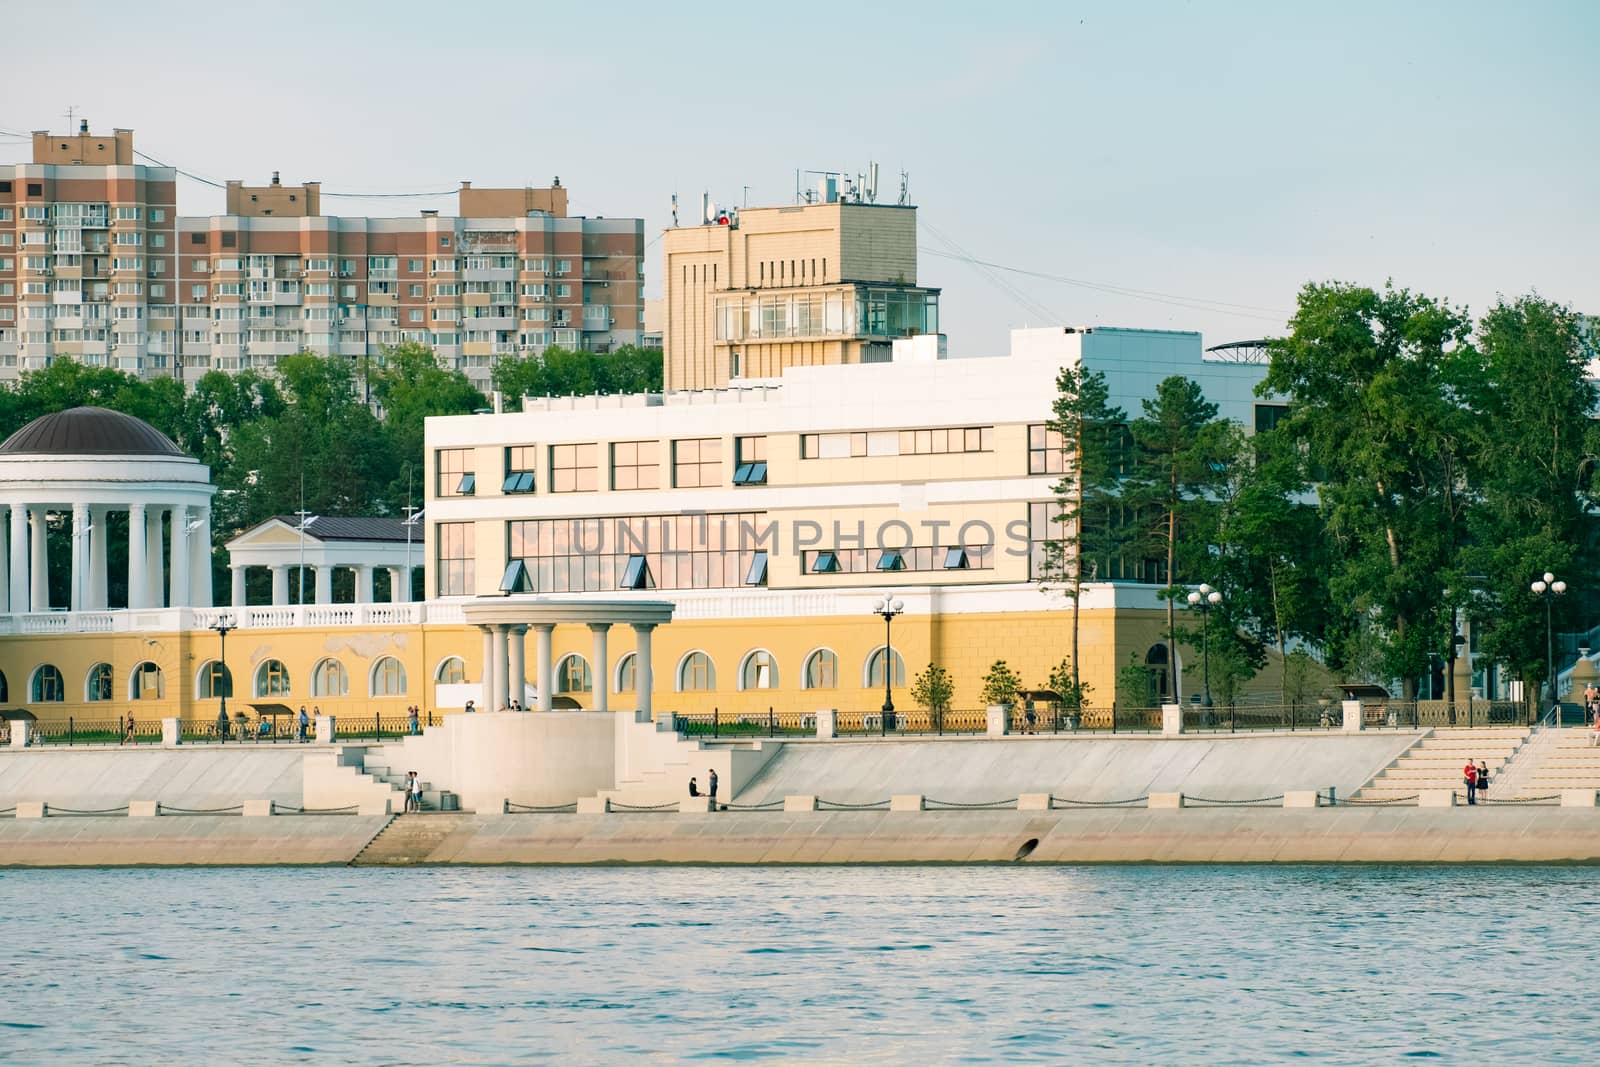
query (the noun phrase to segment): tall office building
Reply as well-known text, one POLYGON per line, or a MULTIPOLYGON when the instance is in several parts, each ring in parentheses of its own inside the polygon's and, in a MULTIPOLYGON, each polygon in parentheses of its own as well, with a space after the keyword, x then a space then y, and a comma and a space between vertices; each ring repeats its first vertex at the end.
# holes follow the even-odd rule
POLYGON ((665 387, 669 390, 721 388, 734 378, 776 378, 789 366, 888 362, 893 338, 938 333, 938 289, 918 286, 915 206, 877 204, 839 193, 835 184, 826 178, 812 203, 714 213, 705 210, 701 225, 670 228, 664 235, 665 387))
POLYGON ((494 361, 557 345, 603 352, 641 340, 643 220, 569 217, 565 187, 481 189, 462 182, 454 217, 427 210, 407 219, 327 215, 320 183, 227 184, 225 215, 177 218, 175 169, 135 165, 131 130, 95 138, 85 125, 72 137, 35 134, 34 162, 0 169, 0 379, 65 358, 151 377, 174 376, 191 385, 209 370, 273 372, 282 357, 304 351, 349 357, 366 367, 385 347, 409 340, 425 344, 486 389, 494 361))
POLYGON ((135 163, 132 130, 115 130, 110 137, 91 134, 85 121, 73 135, 33 134, 33 162, 0 167, 0 378, 13 378, 22 370, 41 369, 58 357, 138 373, 172 373, 177 341, 175 314, 176 170, 135 163))

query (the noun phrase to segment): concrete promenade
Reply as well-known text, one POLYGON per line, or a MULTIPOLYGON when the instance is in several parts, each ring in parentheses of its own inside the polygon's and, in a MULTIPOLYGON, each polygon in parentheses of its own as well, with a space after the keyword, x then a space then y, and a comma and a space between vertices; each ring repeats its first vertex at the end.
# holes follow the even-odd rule
POLYGON ((196 816, 0 819, 0 867, 92 866, 289 865, 352 863, 372 843, 362 862, 384 862, 380 835, 417 822, 426 824, 430 843, 414 862, 465 865, 1010 863, 1194 863, 1600 863, 1600 808, 1507 807, 1503 808, 1234 808, 933 811, 660 813, 463 815, 234 817, 196 816))

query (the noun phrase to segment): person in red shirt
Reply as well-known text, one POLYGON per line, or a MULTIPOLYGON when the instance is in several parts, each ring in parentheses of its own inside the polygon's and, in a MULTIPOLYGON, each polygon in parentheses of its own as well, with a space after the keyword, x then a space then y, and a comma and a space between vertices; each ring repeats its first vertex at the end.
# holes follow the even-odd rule
POLYGON ((1477 767, 1470 758, 1464 768, 1464 778, 1467 796, 1467 804, 1476 805, 1477 767))

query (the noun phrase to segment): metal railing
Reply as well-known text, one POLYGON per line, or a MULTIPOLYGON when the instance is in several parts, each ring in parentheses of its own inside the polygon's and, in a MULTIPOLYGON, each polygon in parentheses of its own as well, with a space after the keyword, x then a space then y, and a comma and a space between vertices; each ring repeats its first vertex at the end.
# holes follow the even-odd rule
POLYGON ((133 729, 129 731, 127 719, 84 719, 70 716, 63 720, 41 720, 28 724, 30 744, 104 745, 160 743, 162 737, 162 725, 160 719, 134 719, 133 729))
POLYGON ((1481 700, 1459 701, 1453 710, 1445 700, 1409 701, 1364 701, 1362 705, 1363 726, 1370 728, 1466 728, 1532 725, 1531 712, 1527 705, 1516 701, 1493 701, 1481 700))

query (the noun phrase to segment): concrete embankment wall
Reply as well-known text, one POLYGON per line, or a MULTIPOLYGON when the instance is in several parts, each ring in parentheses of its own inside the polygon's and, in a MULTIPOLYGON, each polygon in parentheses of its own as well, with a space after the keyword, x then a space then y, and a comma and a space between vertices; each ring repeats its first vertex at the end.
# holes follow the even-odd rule
POLYGON ((814 795, 839 803, 873 803, 897 794, 918 794, 953 803, 982 803, 1035 792, 1088 801, 1126 800, 1153 792, 1176 792, 1223 801, 1277 796, 1291 790, 1337 790, 1341 796, 1351 794, 1417 740, 1417 731, 1385 731, 1352 735, 1321 733, 1124 738, 1032 736, 1009 739, 846 741, 788 743, 735 798, 743 805, 778 800, 787 795, 814 795))
POLYGON ((10 808, 20 801, 40 801, 77 810, 96 810, 123 806, 134 800, 160 802, 168 806, 200 810, 236 805, 245 799, 272 800, 286 805, 302 806, 302 759, 309 746, 189 745, 172 749, 141 747, 0 749, 0 808, 10 808))
MULTIPOLYGON (((1023 852, 1032 863, 1471 862, 1600 862, 1600 808, 1394 808, 1248 809, 878 812, 556 815, 420 815, 402 819, 443 820, 447 829, 422 861, 441 864, 518 864, 541 865, 641 863, 788 864, 1012 862, 1023 852)), ((212 817, 0 819, 0 866, 325 864, 349 862, 387 823, 387 819, 350 816, 212 817)))

